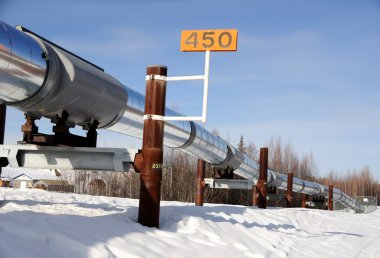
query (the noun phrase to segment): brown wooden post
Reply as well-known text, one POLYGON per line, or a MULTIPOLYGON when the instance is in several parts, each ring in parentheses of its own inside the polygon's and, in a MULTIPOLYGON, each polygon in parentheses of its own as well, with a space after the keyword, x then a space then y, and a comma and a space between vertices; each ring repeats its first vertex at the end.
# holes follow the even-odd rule
POLYGON ((260 160, 259 175, 259 179, 257 183, 258 195, 258 208, 261 208, 266 209, 267 188, 267 180, 268 160, 268 148, 264 147, 266 148, 260 148, 260 160))
MULTIPOLYGON (((6 105, 4 104, 0 104, 0 144, 4 144, 5 124, 6 122, 6 105)), ((0 165, 0 176, 2 172, 2 167, 0 165)))
POLYGON ((292 200, 293 184, 293 173, 288 173, 287 178, 287 183, 286 200, 286 206, 289 208, 293 207, 292 206, 292 200))
POLYGON ((333 211, 333 185, 329 185, 328 201, 328 209, 329 211, 333 211))
POLYGON ((203 206, 204 196, 204 191, 205 183, 204 179, 205 175, 205 161, 198 159, 197 169, 196 182, 195 201, 195 205, 198 206, 203 206))
POLYGON ((252 194, 252 206, 257 206, 258 202, 258 190, 256 185, 253 185, 252 188, 251 192, 252 194))
POLYGON ((146 95, 142 150, 135 158, 134 165, 136 170, 140 172, 140 192, 139 207, 138 222, 144 226, 153 227, 159 227, 160 198, 161 190, 163 151, 164 122, 162 118, 165 114, 166 88, 166 81, 162 76, 167 76, 167 67, 155 65, 147 67, 146 95))
POLYGON ((303 193, 302 196, 302 208, 306 208, 306 205, 307 197, 305 193, 303 193))

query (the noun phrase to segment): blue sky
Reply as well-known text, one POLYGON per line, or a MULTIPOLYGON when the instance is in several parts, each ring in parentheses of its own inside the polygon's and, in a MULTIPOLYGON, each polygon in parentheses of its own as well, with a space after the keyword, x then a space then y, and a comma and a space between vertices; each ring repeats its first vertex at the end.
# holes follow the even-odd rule
MULTIPOLYGON (((209 106, 207 128, 220 130, 220 135, 236 145, 242 133, 247 141, 252 141, 258 146, 265 146, 271 137, 281 136, 284 142, 290 141, 299 155, 312 151, 321 175, 333 169, 343 173, 350 169, 360 169, 367 164, 379 179, 380 177, 380 0, 375 0, 265 1, 196 1, 20 1, 0 0, 0 19, 12 25, 22 25, 100 66, 123 83, 143 93, 145 86, 145 67, 150 64, 168 65, 169 76, 203 74, 204 53, 180 53, 179 48, 180 32, 185 29, 205 29, 234 28, 239 29, 238 52, 211 53, 209 106)), ((201 115, 202 82, 181 82, 168 85, 167 105, 189 115, 201 115)), ((100 130, 100 144, 111 147, 139 146, 140 140, 100 130)), ((6 134, 6 143, 13 143, 21 137, 19 130, 22 120, 22 113, 11 109, 8 114, 6 134)), ((47 124, 41 123, 40 127, 49 132, 47 124)))

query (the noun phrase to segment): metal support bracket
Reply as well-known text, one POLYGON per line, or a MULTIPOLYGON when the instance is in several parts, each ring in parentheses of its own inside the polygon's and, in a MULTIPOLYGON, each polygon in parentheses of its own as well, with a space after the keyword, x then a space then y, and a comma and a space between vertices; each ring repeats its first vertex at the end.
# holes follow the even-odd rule
POLYGON ((224 189, 234 189, 251 190, 253 185, 255 184, 253 180, 242 180, 224 179, 205 178, 205 185, 211 188, 224 189))
MULTIPOLYGON (((161 119, 151 118, 151 119, 167 121, 201 121, 206 124, 208 95, 209 77, 210 52, 210 51, 208 49, 205 53, 205 75, 183 76, 178 76, 172 77, 150 74, 152 75, 146 75, 146 80, 153 80, 170 81, 174 81, 197 80, 204 80, 203 103, 202 112, 202 116, 198 117, 173 116, 166 116, 161 119)), ((145 116, 144 119, 148 119, 145 116)))
POLYGON ((25 144, 20 145, 0 145, 0 158, 7 158, 8 161, 11 167, 21 167, 39 169, 43 168, 46 169, 84 170, 99 170, 121 172, 129 171, 131 164, 134 160, 137 150, 133 149, 115 148, 102 148, 80 147, 68 147, 46 146, 41 146, 25 144))

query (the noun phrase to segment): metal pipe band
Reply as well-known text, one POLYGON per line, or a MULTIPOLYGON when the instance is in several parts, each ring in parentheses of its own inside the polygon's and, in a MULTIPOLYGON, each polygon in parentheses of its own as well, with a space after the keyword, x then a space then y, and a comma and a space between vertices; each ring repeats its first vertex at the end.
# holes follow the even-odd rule
POLYGON ((286 190, 287 188, 287 176, 284 174, 279 173, 275 171, 271 170, 268 169, 268 174, 267 179, 268 185, 272 185, 275 186, 280 189, 286 190))
POLYGON ((221 167, 223 168, 228 167, 232 169, 236 170, 240 167, 244 160, 244 154, 243 154, 237 150, 237 149, 227 142, 226 142, 228 150, 228 154, 226 159, 221 163, 217 165, 217 167, 221 167))
POLYGON ((216 165, 220 164, 225 161, 228 155, 228 151, 227 144, 224 140, 217 136, 213 134, 198 124, 196 122, 195 125, 192 129, 195 129, 195 136, 193 141, 191 145, 182 150, 191 154, 195 155, 200 158, 206 161, 212 165, 216 165))
POLYGON ((45 77, 47 68, 47 64, 45 60, 46 51, 42 45, 32 37, 1 21, 0 22, 0 98, 1 100, 9 103, 21 101, 35 94, 43 84, 45 77))
POLYGON ((24 99, 14 102, 8 104, 14 106, 37 117, 41 117, 43 114, 39 112, 33 112, 35 106, 42 102, 46 99, 55 95, 58 90, 56 86, 59 82, 60 76, 61 78, 62 67, 61 63, 58 57, 50 46, 46 45, 44 48, 46 52, 45 52, 47 63, 47 69, 44 82, 40 88, 32 95, 24 99))
POLYGON ((293 183, 292 188, 293 192, 303 192, 301 191, 305 188, 305 184, 304 181, 298 178, 294 177, 293 178, 293 183))

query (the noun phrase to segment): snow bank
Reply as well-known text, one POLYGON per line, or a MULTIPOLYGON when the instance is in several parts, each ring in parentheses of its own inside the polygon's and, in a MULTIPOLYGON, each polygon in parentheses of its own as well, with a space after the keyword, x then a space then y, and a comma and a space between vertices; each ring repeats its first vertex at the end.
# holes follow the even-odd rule
POLYGON ((28 257, 32 258, 43 257, 176 257, 353 257, 380 257, 380 210, 367 214, 357 214, 301 209, 272 209, 262 210, 250 207, 208 204, 203 207, 196 207, 188 203, 162 202, 160 230, 144 227, 137 223, 138 200, 46 192, 42 190, 24 190, 0 189, 0 258, 17 257, 28 257))

